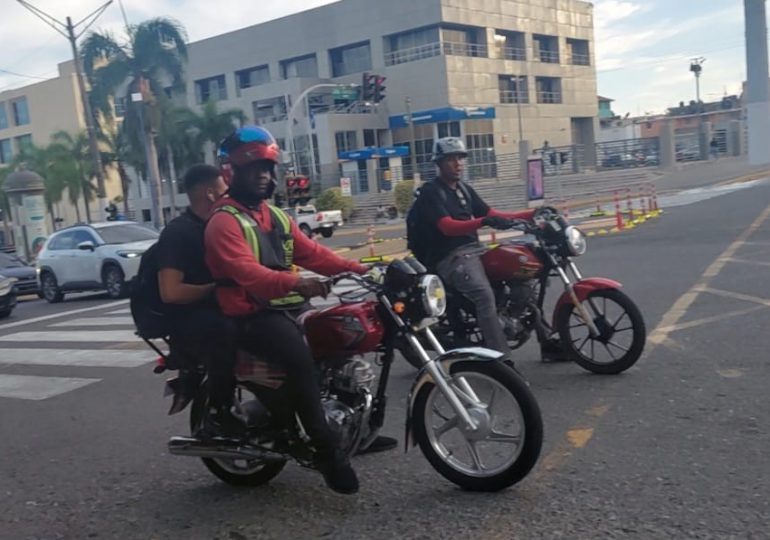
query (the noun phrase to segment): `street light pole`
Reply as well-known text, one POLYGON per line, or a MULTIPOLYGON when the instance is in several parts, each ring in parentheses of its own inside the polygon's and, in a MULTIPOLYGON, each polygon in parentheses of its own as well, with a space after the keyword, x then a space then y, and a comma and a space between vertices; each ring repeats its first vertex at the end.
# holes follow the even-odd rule
POLYGON ((416 140, 414 120, 411 108, 411 98, 407 97, 405 101, 407 116, 410 128, 410 164, 415 184, 419 183, 420 177, 419 173, 416 169, 416 140))
POLYGON ((23 6, 67 39, 71 46, 74 61, 79 92, 81 97, 93 168, 97 181, 97 193, 100 207, 99 214, 103 216, 107 205, 106 198, 105 183, 101 159, 99 151, 90 100, 86 91, 82 66, 77 47, 77 39, 82 36, 114 0, 109 0, 74 25, 70 17, 66 17, 66 24, 61 22, 24 0, 16 0, 23 6), (75 28, 86 22, 88 22, 77 35, 75 32, 75 28))
POLYGON ((517 75, 514 76, 516 85, 516 99, 517 109, 518 123, 519 141, 523 141, 522 111, 521 110, 521 88, 520 90, 521 82, 521 76, 517 75))
MULTIPOLYGON (((296 157, 296 145, 294 144, 293 131, 294 114, 298 106, 306 97, 311 92, 320 88, 337 88, 341 87, 354 88, 360 85, 353 83, 347 84, 321 83, 310 87, 303 91, 292 105, 287 116, 287 148, 290 148, 290 152, 292 165, 296 174, 298 170, 299 161, 296 157)), ((308 133, 311 154, 313 152, 312 143, 312 134, 308 133)))

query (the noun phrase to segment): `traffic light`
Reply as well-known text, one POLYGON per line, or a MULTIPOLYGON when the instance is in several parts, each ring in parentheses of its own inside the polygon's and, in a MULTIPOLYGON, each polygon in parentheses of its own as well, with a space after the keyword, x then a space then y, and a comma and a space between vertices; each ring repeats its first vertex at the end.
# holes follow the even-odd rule
POLYGON ((386 88, 384 84, 386 77, 379 75, 373 75, 374 81, 374 89, 373 102, 378 103, 385 98, 385 92, 386 88))
POLYGON ((303 176, 288 176, 286 180, 287 206, 292 207, 296 205, 304 205, 308 203, 311 197, 310 194, 310 178, 303 176))
POLYGON ((368 72, 364 72, 362 78, 362 101, 367 102, 373 102, 374 100, 376 88, 376 76, 368 72))

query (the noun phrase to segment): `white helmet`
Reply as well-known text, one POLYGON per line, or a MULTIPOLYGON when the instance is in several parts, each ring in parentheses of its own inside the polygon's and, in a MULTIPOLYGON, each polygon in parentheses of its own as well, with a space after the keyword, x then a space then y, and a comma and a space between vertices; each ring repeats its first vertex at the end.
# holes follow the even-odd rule
POLYGON ((460 138, 454 137, 443 137, 434 142, 432 161, 436 162, 445 157, 452 155, 459 155, 464 158, 467 157, 468 153, 464 142, 460 138))

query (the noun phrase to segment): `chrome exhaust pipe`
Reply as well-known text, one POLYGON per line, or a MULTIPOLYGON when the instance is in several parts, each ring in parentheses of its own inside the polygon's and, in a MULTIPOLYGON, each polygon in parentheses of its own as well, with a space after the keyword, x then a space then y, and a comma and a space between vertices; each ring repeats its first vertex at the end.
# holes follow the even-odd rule
POLYGON ((243 459, 269 461, 285 461, 286 457, 281 454, 234 441, 221 440, 205 441, 190 437, 172 437, 168 443, 168 450, 173 455, 204 458, 221 459, 243 459))

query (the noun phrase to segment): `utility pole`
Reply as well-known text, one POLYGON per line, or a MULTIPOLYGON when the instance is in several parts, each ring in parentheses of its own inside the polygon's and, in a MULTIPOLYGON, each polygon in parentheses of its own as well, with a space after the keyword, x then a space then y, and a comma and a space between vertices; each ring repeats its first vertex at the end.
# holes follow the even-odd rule
POLYGON ((104 216, 106 205, 106 198, 105 183, 100 153, 98 147, 97 138, 90 100, 86 91, 82 66, 77 46, 77 39, 82 36, 114 0, 109 0, 74 25, 70 17, 66 17, 66 24, 37 8, 25 0, 16 0, 23 6, 67 39, 71 46, 79 91, 81 97, 93 168, 97 181, 97 192, 99 208, 98 215, 104 216), (76 34, 75 29, 84 24, 86 25, 76 34))
POLYGON ((765 0, 744 0, 747 78, 745 95, 746 103, 748 131, 748 159, 750 165, 758 165, 770 163, 770 152, 766 149, 770 138, 770 95, 767 34, 766 11, 765 0))
POLYGON ((407 97, 405 101, 407 116, 410 128, 410 165, 412 170, 415 189, 420 180, 420 176, 417 170, 416 157, 416 141, 414 121, 411 108, 411 98, 407 97))
POLYGON ((702 71, 702 64, 707 60, 703 57, 700 57, 692 59, 690 67, 690 71, 695 75, 696 87, 696 103, 699 119, 701 116, 702 110, 700 96, 700 86, 699 82, 702 71))

